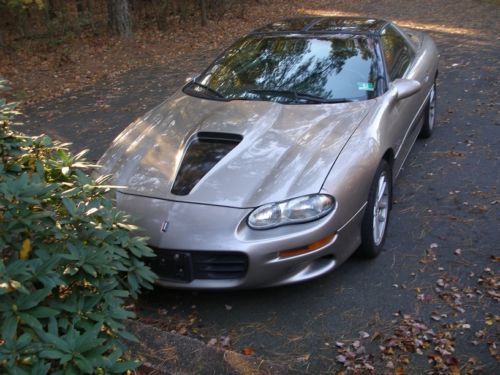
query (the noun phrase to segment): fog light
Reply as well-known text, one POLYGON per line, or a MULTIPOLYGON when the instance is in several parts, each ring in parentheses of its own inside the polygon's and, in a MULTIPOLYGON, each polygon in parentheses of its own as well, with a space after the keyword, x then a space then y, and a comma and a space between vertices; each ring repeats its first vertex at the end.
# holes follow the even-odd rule
POLYGON ((304 247, 288 250, 280 251, 278 254, 280 258, 286 258, 295 256, 300 255, 314 251, 332 242, 337 235, 336 233, 328 236, 318 241, 304 247))

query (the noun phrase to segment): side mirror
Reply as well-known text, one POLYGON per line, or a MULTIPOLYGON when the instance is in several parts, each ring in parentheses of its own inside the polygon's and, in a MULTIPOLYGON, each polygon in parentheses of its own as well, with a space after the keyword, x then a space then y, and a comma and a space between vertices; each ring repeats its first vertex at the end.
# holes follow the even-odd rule
POLYGON ((185 79, 185 83, 188 83, 196 79, 199 75, 198 73, 189 73, 187 77, 185 79))
POLYGON ((419 81, 408 79, 397 79, 392 83, 392 87, 395 91, 395 98, 399 100, 409 97, 420 91, 421 85, 419 81))

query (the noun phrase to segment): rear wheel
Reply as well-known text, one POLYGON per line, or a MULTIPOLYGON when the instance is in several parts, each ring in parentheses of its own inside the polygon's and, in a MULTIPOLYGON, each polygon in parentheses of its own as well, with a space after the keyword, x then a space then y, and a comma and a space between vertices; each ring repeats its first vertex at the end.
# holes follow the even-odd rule
POLYGON ((380 254, 386 237, 388 223, 392 197, 392 178, 390 166, 385 160, 382 160, 378 168, 371 186, 366 209, 362 224, 362 244, 359 250, 359 254, 364 257, 373 258, 380 254))
POLYGON ((422 128, 420 132, 420 138, 429 138, 432 134, 435 123, 436 103, 436 83, 435 80, 431 89, 428 101, 425 112, 424 123, 422 128))

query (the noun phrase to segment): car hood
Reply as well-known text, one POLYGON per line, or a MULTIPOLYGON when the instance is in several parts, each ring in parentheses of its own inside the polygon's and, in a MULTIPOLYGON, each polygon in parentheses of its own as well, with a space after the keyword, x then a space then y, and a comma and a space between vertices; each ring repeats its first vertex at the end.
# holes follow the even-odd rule
POLYGON ((101 174, 112 174, 112 184, 121 186, 120 190, 127 193, 163 199, 242 208, 256 207, 262 204, 319 192, 330 169, 349 138, 374 104, 375 100, 333 104, 282 104, 274 102, 237 100, 228 102, 202 99, 185 95, 181 91, 137 120, 118 136, 100 160, 102 167, 101 174), (211 168, 186 196, 176 195, 171 192, 172 187, 190 139, 199 132, 239 134, 243 137, 240 143, 211 168))

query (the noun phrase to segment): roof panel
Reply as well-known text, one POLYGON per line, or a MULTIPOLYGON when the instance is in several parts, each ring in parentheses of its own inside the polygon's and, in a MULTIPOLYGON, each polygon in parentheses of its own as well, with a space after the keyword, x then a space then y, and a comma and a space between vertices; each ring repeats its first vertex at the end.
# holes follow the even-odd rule
POLYGON ((299 17, 293 18, 283 20, 269 24, 261 28, 255 30, 254 32, 299 32, 305 29, 311 24, 319 18, 316 17, 299 17))
POLYGON ((358 32, 365 33, 363 32, 375 33, 379 32, 386 23, 387 25, 387 21, 376 19, 352 17, 347 18, 345 17, 323 17, 308 30, 313 32, 318 31, 325 32, 329 31, 336 32, 358 32))
POLYGON ((314 33, 316 32, 321 33, 377 33, 387 24, 387 21, 378 19, 358 17, 317 17, 306 16, 287 19, 269 24, 252 32, 257 33, 299 33, 303 32, 314 33))

